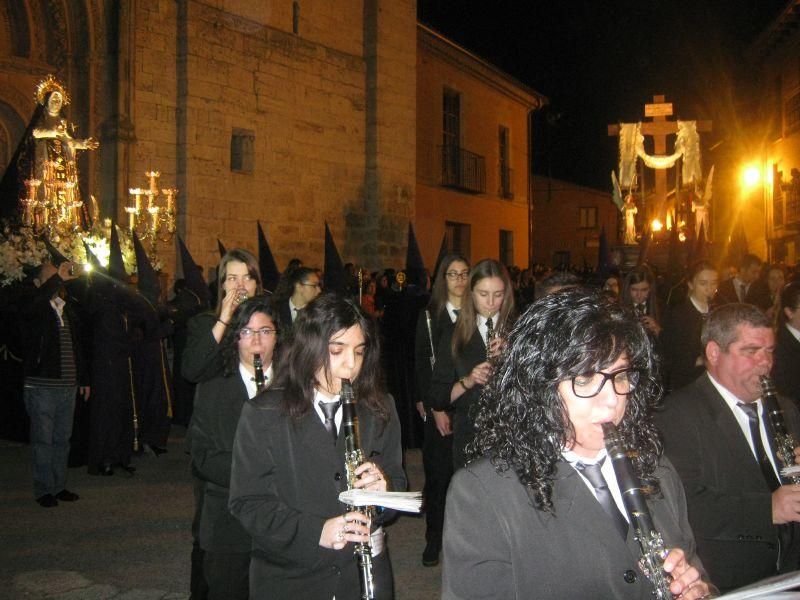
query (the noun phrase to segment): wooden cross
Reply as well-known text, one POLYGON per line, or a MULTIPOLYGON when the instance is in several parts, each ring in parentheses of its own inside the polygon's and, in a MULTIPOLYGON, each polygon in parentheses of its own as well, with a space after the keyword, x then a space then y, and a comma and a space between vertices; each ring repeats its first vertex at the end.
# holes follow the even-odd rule
MULTIPOLYGON (((651 117, 652 121, 641 123, 641 133, 646 136, 651 136, 654 141, 654 155, 667 155, 667 136, 678 132, 677 121, 666 119, 673 114, 673 103, 666 103, 664 95, 654 95, 652 104, 645 104, 645 117, 651 117)), ((655 169, 654 205, 659 214, 663 211, 667 201, 667 176, 666 169, 655 169)), ((697 132, 710 132, 712 128, 712 121, 697 121, 697 132)), ((618 124, 608 125, 608 136, 618 136, 620 129, 618 124)))

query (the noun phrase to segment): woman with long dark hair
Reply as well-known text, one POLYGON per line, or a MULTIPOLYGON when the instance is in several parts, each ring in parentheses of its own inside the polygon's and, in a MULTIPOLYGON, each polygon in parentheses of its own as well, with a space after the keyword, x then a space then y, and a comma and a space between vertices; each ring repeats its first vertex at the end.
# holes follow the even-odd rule
POLYGON ((693 537, 687 519, 683 488, 675 471, 661 456, 661 443, 648 411, 660 397, 660 388, 654 376, 652 349, 643 328, 630 312, 597 291, 566 290, 535 302, 514 326, 478 406, 475 438, 469 449, 473 461, 453 477, 447 501, 444 547, 443 598, 579 597, 584 598, 649 598, 652 594, 647 579, 634 570, 639 556, 627 523, 613 467, 607 457, 602 423, 614 422, 626 447, 634 452, 633 469, 647 491, 647 504, 667 548, 671 548, 663 568, 675 578, 669 590, 683 598, 701 598, 710 590, 698 571, 693 537), (621 535, 626 525, 627 538, 621 535))
POLYGON ((264 293, 257 259, 248 251, 241 249, 234 249, 227 252, 220 262, 218 269, 218 299, 215 312, 207 312, 196 315, 187 322, 187 341, 182 358, 181 371, 184 378, 195 383, 209 379, 220 374, 223 368, 220 344, 230 324, 234 312, 239 304, 250 298, 264 293))
POLYGON ((469 292, 465 297, 451 336, 442 335, 436 350, 437 359, 433 370, 428 398, 430 407, 435 410, 452 409, 453 453, 454 470, 466 465, 465 447, 473 438, 473 425, 471 411, 492 371, 491 358, 496 355, 502 343, 503 336, 512 323, 514 308, 514 297, 509 276, 504 266, 492 259, 485 259, 475 265, 470 273, 469 292))
POLYGON ((320 295, 322 288, 321 279, 316 269, 303 266, 299 266, 285 271, 280 280, 273 296, 273 302, 281 329, 286 335, 290 331, 293 323, 306 305, 320 295))
POLYGON ((453 472, 453 465, 451 416, 447 410, 433 410, 427 403, 433 369, 436 362, 436 351, 441 339, 451 337, 467 289, 470 267, 467 259, 457 254, 449 254, 442 259, 433 286, 430 300, 426 308, 421 311, 417 322, 415 340, 415 376, 418 400, 424 403, 425 426, 423 448, 423 463, 425 475, 424 491, 426 523, 426 545, 422 558, 423 566, 435 566, 439 562, 446 492, 453 472))
POLYGON ((249 593, 250 536, 228 510, 233 442, 242 407, 247 400, 256 396, 260 390, 268 388, 273 380, 273 358, 275 353, 277 334, 274 316, 268 302, 262 298, 257 297, 241 303, 234 312, 221 344, 223 371, 221 375, 200 383, 196 389, 194 412, 189 433, 193 474, 203 482, 203 500, 196 507, 195 519, 199 526, 198 537, 200 546, 204 553, 203 570, 209 590, 208 600, 247 600, 249 593), (260 374, 256 367, 256 355, 260 364, 260 374))
POLYGON ((703 351, 700 336, 703 324, 709 312, 717 290, 718 274, 716 267, 708 261, 702 260, 694 263, 689 267, 686 277, 688 292, 686 299, 681 303, 672 307, 667 316, 660 338, 662 346, 665 368, 665 387, 669 390, 676 390, 689 384, 704 372, 703 351))
POLYGON ((249 589, 252 598, 360 599, 359 575, 352 543, 372 543, 374 574, 379 598, 393 598, 391 567, 380 525, 389 515, 380 513, 370 526, 361 512, 347 511, 337 498, 346 488, 343 439, 338 433, 341 426, 340 394, 343 378, 351 381, 357 403, 361 450, 366 461, 356 469, 356 487, 378 491, 406 489, 406 479, 402 466, 399 422, 394 404, 383 388, 380 373, 379 342, 375 324, 353 300, 327 294, 311 302, 297 318, 277 369, 278 377, 273 387, 245 404, 234 442, 230 510, 253 538, 249 589))

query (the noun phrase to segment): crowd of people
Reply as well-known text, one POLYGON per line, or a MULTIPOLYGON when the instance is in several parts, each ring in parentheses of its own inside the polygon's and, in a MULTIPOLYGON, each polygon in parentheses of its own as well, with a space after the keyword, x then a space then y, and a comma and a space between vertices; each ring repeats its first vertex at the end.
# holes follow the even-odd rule
POLYGON ((434 567, 444 555, 443 598, 536 596, 649 597, 653 576, 639 570, 638 532, 605 447, 604 425, 613 424, 633 457, 631 464, 665 548, 660 558, 671 594, 697 599, 797 567, 800 554, 800 492, 782 475, 771 424, 762 400, 762 378, 771 375, 780 393, 786 428, 799 438, 800 283, 793 272, 746 254, 734 275, 720 282, 717 266, 703 260, 689 266, 681 282, 670 285, 643 264, 619 274, 508 269, 493 258, 474 263, 457 253, 442 257, 432 282, 387 271, 367 274, 348 265, 342 290, 323 290, 323 272, 294 261, 272 291, 264 289, 256 258, 237 248, 220 258, 213 308, 180 280, 167 306, 104 275, 81 287, 70 263, 44 264, 31 285, 25 322, 34 324, 25 356, 25 404, 30 416, 35 500, 45 508, 79 499, 65 484, 76 398, 90 399, 87 462, 90 474, 133 476, 133 452, 163 453, 171 421, 186 426, 195 496, 192 598, 360 598, 362 584, 352 545, 369 544, 377 598, 393 598, 390 554, 382 528, 394 515, 380 509, 370 518, 339 503, 338 495, 349 486, 378 491, 406 489, 402 450, 422 438, 426 532, 421 564, 434 567), (357 400, 362 464, 350 475, 345 464, 341 399, 343 386, 352 384, 357 400), (585 566, 579 572, 564 570, 578 561, 585 566), (172 346, 173 362, 166 360, 166 341, 172 346))

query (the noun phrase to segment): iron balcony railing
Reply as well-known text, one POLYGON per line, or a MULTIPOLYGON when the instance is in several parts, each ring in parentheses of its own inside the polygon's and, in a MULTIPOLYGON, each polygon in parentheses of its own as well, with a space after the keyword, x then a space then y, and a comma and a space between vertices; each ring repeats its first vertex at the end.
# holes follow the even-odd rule
POLYGON ((442 186, 452 188, 471 193, 486 193, 486 180, 485 161, 484 157, 456 146, 445 145, 440 147, 441 155, 442 176, 441 181, 442 186))

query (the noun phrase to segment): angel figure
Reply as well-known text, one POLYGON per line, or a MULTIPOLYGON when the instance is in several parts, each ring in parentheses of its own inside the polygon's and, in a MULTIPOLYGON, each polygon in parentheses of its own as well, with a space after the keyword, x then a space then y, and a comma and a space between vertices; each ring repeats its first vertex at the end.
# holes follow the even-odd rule
POLYGON ((713 164, 705 183, 705 188, 703 193, 695 181, 694 199, 692 201, 692 212, 695 213, 695 236, 698 237, 702 226, 707 235, 709 229, 709 220, 708 213, 712 196, 712 186, 714 171, 713 164))
POLYGON ((624 244, 636 244, 636 230, 635 217, 638 212, 634 197, 632 193, 628 193, 623 201, 621 187, 615 172, 612 171, 611 175, 613 192, 612 193, 612 198, 615 204, 625 217, 625 223, 624 244))

